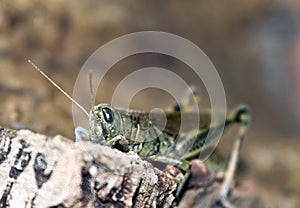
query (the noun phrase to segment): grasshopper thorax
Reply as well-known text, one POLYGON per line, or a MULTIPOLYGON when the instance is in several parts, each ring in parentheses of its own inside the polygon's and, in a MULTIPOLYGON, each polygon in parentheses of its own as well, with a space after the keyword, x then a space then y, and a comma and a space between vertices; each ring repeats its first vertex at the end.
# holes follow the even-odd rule
POLYGON ((100 104, 93 107, 89 114, 90 131, 91 139, 95 141, 95 142, 99 142, 104 144, 108 142, 115 137, 123 134, 123 125, 122 121, 121 116, 118 110, 107 104, 100 104))

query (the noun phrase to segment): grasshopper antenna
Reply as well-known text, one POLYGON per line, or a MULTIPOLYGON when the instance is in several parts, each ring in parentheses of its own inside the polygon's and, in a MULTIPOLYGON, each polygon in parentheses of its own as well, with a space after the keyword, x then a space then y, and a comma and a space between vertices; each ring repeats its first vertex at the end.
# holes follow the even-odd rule
POLYGON ((30 64, 40 73, 51 83, 60 91, 69 99, 75 104, 89 117, 89 115, 87 111, 75 100, 68 94, 57 84, 49 77, 37 66, 30 60, 28 60, 29 65, 30 64))
POLYGON ((92 80, 93 72, 91 69, 89 72, 89 80, 90 96, 90 100, 91 110, 94 115, 95 115, 94 107, 95 99, 94 93, 93 90, 93 84, 92 80))

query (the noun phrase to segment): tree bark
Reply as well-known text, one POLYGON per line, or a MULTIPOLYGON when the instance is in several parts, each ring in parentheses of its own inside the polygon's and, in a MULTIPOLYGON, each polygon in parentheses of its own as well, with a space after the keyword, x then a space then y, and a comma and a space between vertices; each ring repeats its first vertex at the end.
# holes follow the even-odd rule
POLYGON ((82 143, 82 147, 59 135, 52 138, 26 130, 15 131, 8 129, 0 128, 0 207, 166 207, 171 207, 175 199, 173 194, 180 179, 174 177, 153 167, 149 162, 143 160, 134 153, 128 153, 126 154, 114 149, 89 142, 82 143))
MULTIPOLYGON (((198 160, 192 161, 192 176, 188 186, 208 182, 212 176, 216 179, 204 187, 189 188, 180 200, 174 198, 174 192, 183 175, 177 168, 169 167, 163 172, 152 166, 152 164, 142 159, 135 153, 124 153, 114 149, 89 142, 84 142, 77 144, 61 136, 50 137, 25 130, 16 131, 0 127, 0 208, 5 207, 15 208, 24 207, 28 208, 35 207, 115 207, 119 208, 128 207, 156 207, 161 208, 176 207, 180 208, 219 207, 215 204, 222 178, 215 176, 219 173, 214 173, 203 163, 198 160)), ((237 207, 269 207, 257 195, 255 187, 252 187, 252 192, 247 191, 250 187, 246 186, 234 187, 229 200, 237 207)))

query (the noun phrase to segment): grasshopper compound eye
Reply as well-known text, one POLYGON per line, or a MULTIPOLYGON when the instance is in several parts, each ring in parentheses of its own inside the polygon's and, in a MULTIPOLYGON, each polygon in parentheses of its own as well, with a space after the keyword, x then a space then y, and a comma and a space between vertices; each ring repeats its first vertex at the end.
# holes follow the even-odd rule
POLYGON ((104 108, 102 108, 102 112, 105 120, 107 123, 112 123, 114 120, 114 115, 111 109, 106 107, 104 108))

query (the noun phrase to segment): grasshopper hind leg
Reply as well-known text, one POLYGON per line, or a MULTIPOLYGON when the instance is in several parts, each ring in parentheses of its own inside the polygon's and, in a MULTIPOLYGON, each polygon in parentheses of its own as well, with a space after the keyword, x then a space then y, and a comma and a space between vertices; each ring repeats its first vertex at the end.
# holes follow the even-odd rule
POLYGON ((221 185, 218 198, 216 203, 220 204, 224 207, 229 208, 233 207, 227 199, 230 188, 234 178, 234 176, 239 158, 239 155, 242 144, 244 138, 250 122, 250 116, 248 108, 244 106, 239 106, 228 118, 227 120, 228 124, 235 123, 237 123, 241 125, 238 131, 238 133, 234 141, 234 142, 226 172, 225 173, 225 178, 222 184, 221 185))
MULTIPOLYGON (((219 124, 211 128, 201 130, 197 135, 193 135, 187 138, 186 141, 191 141, 192 145, 190 148, 190 150, 181 157, 181 160, 190 160, 198 156, 201 152, 206 150, 211 145, 209 141, 214 138, 209 138, 207 144, 205 139, 207 135, 209 130, 213 132, 212 136, 215 136, 223 132, 219 130, 223 128, 226 130, 231 126, 235 124, 239 124, 240 125, 237 136, 234 140, 233 146, 231 154, 227 168, 225 174, 225 178, 221 185, 217 198, 216 203, 221 204, 222 206, 227 208, 232 207, 227 199, 228 194, 233 180, 236 169, 237 163, 239 158, 239 154, 243 140, 249 125, 250 121, 249 109, 245 106, 240 106, 230 114, 227 118, 225 122, 225 127, 224 124, 219 124)), ((189 142, 183 143, 183 147, 191 145, 189 142)))

